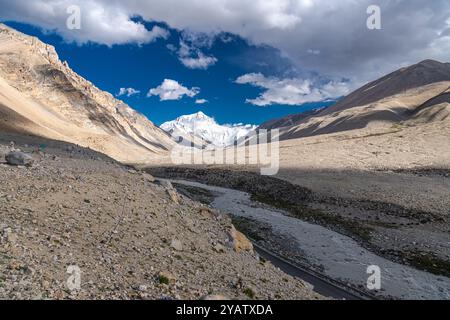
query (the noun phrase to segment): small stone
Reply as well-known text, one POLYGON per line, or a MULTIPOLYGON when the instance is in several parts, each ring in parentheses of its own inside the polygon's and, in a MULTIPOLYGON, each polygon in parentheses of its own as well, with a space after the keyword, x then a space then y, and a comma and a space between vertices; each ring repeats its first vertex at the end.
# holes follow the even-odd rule
POLYGON ((151 175, 147 173, 143 173, 142 175, 144 179, 148 181, 153 183, 153 181, 154 183, 156 179, 151 175))
POLYGON ((9 233, 7 237, 7 241, 11 243, 16 243, 18 238, 16 234, 12 233, 9 233))
POLYGON ((147 289, 148 289, 146 285, 139 285, 138 287, 138 291, 143 292, 147 291, 147 289))
POLYGON ((14 260, 10 262, 8 266, 8 269, 13 270, 20 270, 23 266, 19 261, 15 260, 14 260))
POLYGON ((46 280, 43 280, 41 283, 42 287, 44 290, 48 290, 50 287, 50 282, 46 280))
POLYGON ((13 233, 11 228, 7 228, 3 230, 3 235, 6 240, 10 243, 15 243, 17 240, 17 235, 13 233))
POLYGON ((174 249, 178 251, 182 251, 183 249, 183 247, 181 241, 177 240, 178 239, 173 239, 171 243, 171 247, 174 249))
POLYGON ((225 252, 225 248, 224 246, 220 244, 216 244, 213 248, 216 252, 220 253, 225 252))
POLYGON ((210 219, 216 217, 217 214, 211 209, 206 207, 202 207, 200 210, 200 214, 205 218, 210 219))

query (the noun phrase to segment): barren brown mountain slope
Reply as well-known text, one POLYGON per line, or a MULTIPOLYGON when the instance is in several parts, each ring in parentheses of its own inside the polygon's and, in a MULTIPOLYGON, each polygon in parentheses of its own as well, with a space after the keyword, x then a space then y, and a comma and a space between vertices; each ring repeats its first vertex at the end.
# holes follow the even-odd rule
POLYGON ((67 63, 60 61, 54 48, 34 38, 18 32, 0 23, 0 129, 32 134, 52 139, 70 142, 102 152, 120 161, 127 162, 145 162, 158 155, 163 154, 174 144, 167 135, 143 116, 109 94, 102 91, 70 69, 67 63))
POLYGON ((450 98, 448 91, 450 84, 450 64, 430 60, 426 60, 415 65, 401 69, 366 85, 352 93, 334 105, 321 111, 309 113, 305 116, 297 115, 276 121, 271 121, 262 125, 261 128, 274 128, 273 123, 278 124, 281 129, 281 139, 284 140, 361 129, 369 130, 375 133, 384 131, 395 123, 406 122, 417 124, 445 120, 450 114, 450 98))
POLYGON ((432 60, 425 60, 408 67, 402 68, 364 86, 352 93, 327 110, 328 113, 339 111, 353 107, 367 105, 374 102, 406 92, 413 89, 436 83, 450 81, 450 63, 443 63, 432 60))

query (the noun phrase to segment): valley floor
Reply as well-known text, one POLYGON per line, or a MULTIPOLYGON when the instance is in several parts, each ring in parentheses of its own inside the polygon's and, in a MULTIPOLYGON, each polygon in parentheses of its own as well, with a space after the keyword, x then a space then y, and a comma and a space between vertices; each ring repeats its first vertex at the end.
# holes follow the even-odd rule
POLYGON ((446 216, 450 215, 450 124, 449 119, 444 121, 411 126, 397 124, 390 128, 382 125, 376 129, 365 129, 320 136, 284 141, 280 143, 280 170, 277 177, 295 184, 301 185, 321 194, 356 199, 366 199, 397 204, 401 206, 438 213, 446 216))
MULTIPOLYGON (((161 177, 194 181, 209 185, 233 189, 249 193, 253 200, 270 207, 283 210, 290 216, 305 222, 316 224, 354 239, 366 249, 393 262, 444 277, 450 283, 450 143, 450 128, 446 121, 410 126, 397 125, 391 128, 366 129, 285 141, 280 142, 280 170, 275 177, 260 176, 259 168, 252 166, 229 166, 219 165, 197 166, 162 166, 163 161, 148 168, 149 172, 161 177)), ((264 228, 251 232, 264 238, 264 228)), ((254 218, 250 224, 256 224, 254 218)))

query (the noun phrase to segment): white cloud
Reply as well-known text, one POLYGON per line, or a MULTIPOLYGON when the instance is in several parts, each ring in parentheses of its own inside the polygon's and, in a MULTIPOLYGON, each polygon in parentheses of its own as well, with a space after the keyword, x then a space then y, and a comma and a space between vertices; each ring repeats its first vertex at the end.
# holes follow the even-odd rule
POLYGON ((208 103, 208 100, 204 99, 198 99, 194 102, 197 104, 203 104, 208 103))
POLYGON ((190 69, 200 69, 205 70, 214 65, 218 60, 214 57, 205 55, 199 48, 189 45, 183 41, 180 41, 180 48, 178 51, 178 57, 181 63, 185 66, 190 69))
POLYGON ((218 60, 214 57, 207 56, 203 55, 201 51, 197 57, 180 57, 180 61, 182 62, 185 67, 192 69, 200 69, 205 70, 216 63, 217 61, 218 60))
MULTIPOLYGON (((96 0, 0 0, 0 19, 30 23, 60 34, 67 40, 82 43, 90 41, 106 44, 145 43, 167 36, 167 31, 157 27, 150 31, 131 18, 138 15, 147 21, 162 21, 179 30, 217 34, 223 31, 239 35, 256 44, 264 43, 279 49, 301 69, 312 70, 338 78, 346 77, 361 82, 373 79, 397 68, 401 65, 413 63, 428 58, 450 62, 450 52, 448 48, 448 38, 439 36, 448 34, 450 7, 448 0, 380 0, 376 2, 381 8, 383 30, 370 31, 366 27, 366 9, 374 0, 342 0, 338 1, 322 0, 218 0, 210 1, 188 0, 140 0, 120 1, 96 0), (66 28, 67 6, 78 4, 82 10, 82 29, 73 31, 66 28), (307 53, 308 47, 321 54, 307 53)), ((204 54, 182 56, 184 64, 193 68, 205 68, 213 63, 215 58, 204 54)))
POLYGON ((172 44, 167 44, 166 46, 170 52, 176 52, 177 50, 176 46, 172 44))
POLYGON ((169 31, 155 25, 150 31, 141 23, 133 20, 134 13, 131 13, 127 8, 113 4, 108 1, 92 0, 19 0, 12 1, 6 0, 0 0, 0 19, 5 20, 11 20, 28 23, 39 26, 47 31, 54 31, 61 35, 66 41, 81 44, 93 42, 110 46, 117 44, 130 44, 128 43, 140 44, 149 43, 159 38, 166 39, 169 35, 169 31), (81 20, 81 30, 71 30, 67 28, 66 23, 68 17, 67 8, 73 5, 80 6, 81 20))
POLYGON ((306 80, 294 78, 281 79, 274 77, 266 77, 260 73, 250 73, 237 78, 236 83, 241 84, 249 84, 253 86, 261 88, 265 90, 260 96, 254 99, 247 99, 247 102, 259 106, 266 106, 275 104, 290 105, 299 105, 310 102, 315 102, 324 101, 337 98, 346 95, 349 91, 348 83, 332 81, 323 84, 315 85, 310 80, 306 80))
POLYGON ((161 85, 155 88, 149 90, 147 97, 155 96, 159 96, 161 101, 174 100, 179 100, 183 98, 183 96, 193 97, 200 93, 200 89, 196 87, 189 89, 181 84, 174 80, 169 79, 165 79, 161 85))
POLYGON ((116 95, 119 97, 125 95, 128 97, 130 97, 134 95, 136 95, 140 93, 140 91, 133 88, 120 88, 119 93, 116 95))

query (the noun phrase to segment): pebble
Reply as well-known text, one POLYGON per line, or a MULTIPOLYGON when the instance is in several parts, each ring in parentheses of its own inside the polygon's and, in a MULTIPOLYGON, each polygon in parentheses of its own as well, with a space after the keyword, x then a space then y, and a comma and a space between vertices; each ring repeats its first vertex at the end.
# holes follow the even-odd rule
POLYGON ((171 247, 174 249, 178 251, 182 251, 183 249, 183 247, 181 241, 177 240, 178 239, 173 239, 171 242, 171 247))

